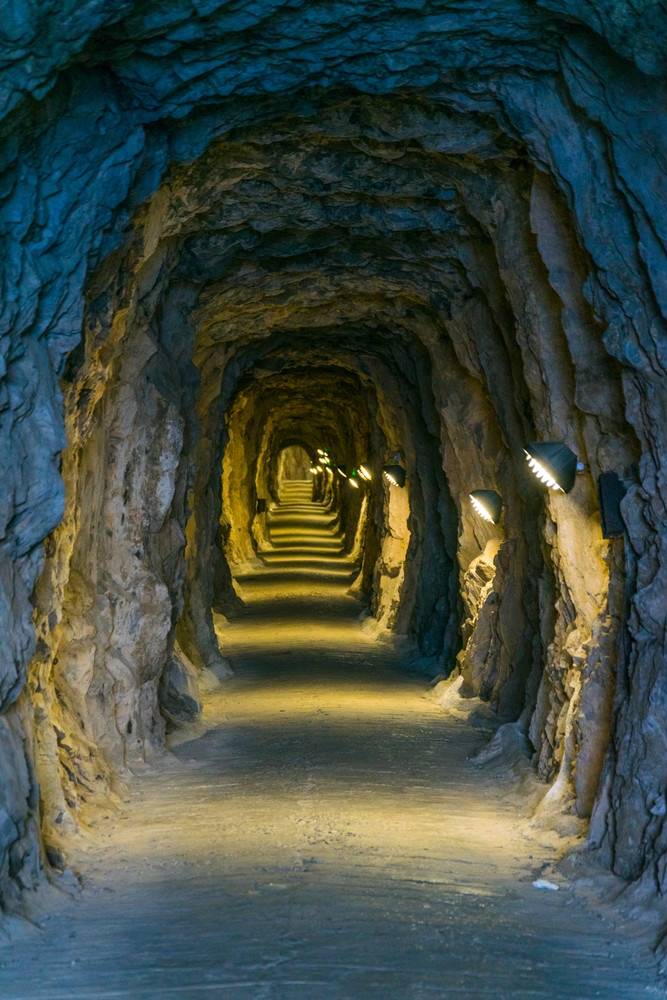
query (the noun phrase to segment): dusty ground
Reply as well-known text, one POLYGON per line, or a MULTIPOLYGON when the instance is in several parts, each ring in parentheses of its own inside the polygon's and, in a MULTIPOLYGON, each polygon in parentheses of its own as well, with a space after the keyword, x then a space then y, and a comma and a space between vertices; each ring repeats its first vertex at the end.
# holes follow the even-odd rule
POLYGON ((220 632, 237 675, 209 697, 202 727, 173 741, 172 752, 152 775, 134 782, 125 817, 101 826, 99 838, 73 853, 72 865, 83 877, 84 889, 75 901, 56 893, 39 917, 40 927, 17 927, 1 949, 0 996, 4 1000, 149 1000, 218 997, 230 1000, 414 1000, 538 998, 553 1000, 630 1000, 662 997, 649 956, 589 908, 561 877, 559 891, 535 889, 532 881, 550 871, 558 846, 528 829, 498 782, 469 759, 487 738, 483 732, 447 715, 435 702, 424 681, 405 673, 393 648, 374 639, 358 625, 359 605, 345 593, 350 573, 320 512, 310 513, 308 548, 295 549, 292 536, 304 511, 296 506, 274 525, 274 548, 266 572, 242 580, 247 612, 220 632))

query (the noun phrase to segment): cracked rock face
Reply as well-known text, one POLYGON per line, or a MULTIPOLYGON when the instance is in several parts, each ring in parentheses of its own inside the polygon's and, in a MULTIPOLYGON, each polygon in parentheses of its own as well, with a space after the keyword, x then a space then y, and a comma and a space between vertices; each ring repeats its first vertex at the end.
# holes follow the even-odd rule
POLYGON ((256 500, 275 498, 283 449, 325 447, 344 466, 372 465, 374 487, 355 495, 336 480, 317 487, 337 512, 348 551, 361 553, 359 582, 380 625, 411 636, 431 672, 461 673, 464 691, 481 696, 530 736, 535 766, 564 812, 590 820, 590 843, 601 863, 627 879, 665 882, 667 699, 665 671, 665 423, 664 142, 664 11, 656 4, 639 16, 627 1, 501 0, 457 4, 253 5, 111 2, 83 6, 66 1, 55 14, 27 1, 4 14, 0 34, 13 55, 3 71, 1 139, 4 243, 0 359, 0 775, 0 892, 10 900, 40 878, 40 839, 59 850, 125 776, 161 751, 165 727, 197 712, 197 670, 228 671, 213 628, 213 614, 234 611, 232 571, 253 559, 266 530, 256 500), (564 441, 586 466, 568 495, 544 491, 528 471, 522 448, 527 441, 564 441), (611 470, 625 483, 622 538, 602 538, 595 482, 611 470), (498 526, 476 518, 468 494, 494 488, 504 499, 498 526), (396 454, 408 475, 404 490, 381 485, 379 471, 396 454))

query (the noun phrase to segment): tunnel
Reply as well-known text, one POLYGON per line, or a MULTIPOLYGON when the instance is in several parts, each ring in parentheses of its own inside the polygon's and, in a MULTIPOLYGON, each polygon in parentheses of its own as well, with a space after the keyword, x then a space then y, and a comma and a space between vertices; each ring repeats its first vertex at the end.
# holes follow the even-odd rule
MULTIPOLYGON (((219 0, 40 5, 21 0, 3 12, 2 223, 4 235, 0 386, 0 909, 11 923, 63 885, 86 898, 86 846, 105 836, 183 760, 206 783, 215 744, 217 782, 270 790, 283 779, 275 753, 302 753, 319 712, 323 741, 294 781, 345 787, 345 768, 367 760, 371 785, 396 756, 448 806, 401 832, 437 853, 459 808, 438 783, 451 780, 478 827, 514 844, 520 816, 553 864, 545 884, 593 885, 604 914, 646 925, 644 969, 639 973, 625 930, 614 938, 619 961, 576 967, 610 998, 649 996, 648 964, 666 955, 656 924, 667 886, 667 536, 665 342, 665 7, 549 0, 233 4, 219 0), (245 774, 235 756, 241 740, 259 762, 245 774), (251 734, 242 692, 259 713, 251 734), (373 716, 361 729, 357 691, 373 716), (322 720, 342 717, 336 740, 322 720), (464 748, 446 758, 450 738, 464 748)), ((222 997, 448 996, 439 962, 442 928, 432 921, 400 971, 368 972, 371 950, 393 969, 389 937, 354 952, 357 970, 292 976, 215 981, 222 997)), ((164 996, 164 982, 99 992, 59 966, 28 994, 17 985, 33 960, 28 939, 16 949, 8 1000, 164 996)), ((350 896, 356 927, 391 925, 388 883, 402 870, 399 860, 350 896)), ((521 977, 517 954, 502 979, 456 979, 464 996, 555 996, 521 977)), ((478 923, 499 949, 492 918, 472 905, 499 888, 455 889, 464 937, 478 923)), ((252 899, 293 892, 288 878, 257 876, 227 902, 253 920, 252 899)), ((243 868, 264 821, 251 795, 247 822, 234 830, 243 868)), ((396 830, 402 801, 380 786, 375 831, 396 830)), ((537 870, 525 885, 549 906, 563 907, 566 892, 540 892, 537 870)), ((484 853, 461 833, 452 868, 484 853)), ((415 867, 405 880, 437 887, 443 872, 415 867)), ((594 988, 563 979, 558 997, 580 999, 594 988)), ((299 879, 317 868, 315 847, 289 874, 299 879)), ((209 807, 174 776, 190 811, 209 807)), ((321 921, 327 906, 310 900, 305 926, 321 921)), ((436 889, 411 927, 440 907, 436 889)), ((567 911, 555 908, 550 918, 558 941, 567 911)), ((326 936, 312 945, 320 959, 331 947, 326 936)), ((178 996, 200 996, 190 979, 178 996)), ((454 903, 446 925, 456 939, 454 903)))

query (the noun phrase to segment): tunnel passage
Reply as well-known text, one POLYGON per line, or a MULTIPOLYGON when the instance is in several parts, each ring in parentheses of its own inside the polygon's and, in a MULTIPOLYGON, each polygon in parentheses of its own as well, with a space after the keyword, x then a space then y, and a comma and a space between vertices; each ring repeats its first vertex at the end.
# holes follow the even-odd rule
MULTIPOLYGON (((282 479, 277 500, 269 505, 263 520, 263 537, 258 540, 256 559, 234 573, 234 583, 243 600, 243 611, 233 621, 240 627, 247 621, 247 636, 253 636, 258 623, 271 618, 269 608, 274 607, 273 633, 276 647, 283 645, 281 634, 299 635, 306 640, 321 624, 322 615, 332 616, 332 607, 348 601, 359 616, 361 602, 349 602, 350 597, 360 590, 353 585, 360 572, 360 553, 347 551, 340 525, 339 512, 335 496, 318 490, 318 475, 325 479, 324 473, 308 474, 306 479, 282 479)), ((229 621, 217 619, 220 644, 226 649, 229 635, 229 621)), ((345 638, 344 633, 337 638, 343 647, 345 638)), ((336 635, 335 626, 330 626, 332 637, 336 635)))
MULTIPOLYGON (((327 450, 331 464, 316 476, 316 498, 335 508, 346 551, 361 557, 359 588, 370 595, 371 609, 379 623, 402 632, 414 632, 424 655, 450 657, 455 650, 445 648, 448 615, 437 615, 434 605, 455 590, 454 555, 456 548, 454 517, 442 518, 432 500, 442 479, 435 442, 428 442, 420 411, 424 404, 416 387, 388 367, 385 359, 369 349, 366 364, 369 374, 362 379, 354 371, 352 356, 341 338, 335 348, 345 365, 324 367, 307 347, 291 347, 295 359, 271 359, 239 393, 229 410, 228 441, 222 461, 222 507, 230 526, 224 528, 226 561, 233 570, 254 556, 257 546, 267 541, 263 515, 253 516, 259 496, 278 501, 278 488, 271 461, 284 442, 298 436, 308 444, 314 462, 319 451, 327 450), (416 470, 404 495, 382 487, 381 467, 402 447, 416 470), (373 486, 352 473, 365 463, 373 477, 373 486), (275 374, 276 366, 285 367, 284 374, 275 374), (311 367, 303 366, 311 352, 311 367), (350 476, 341 475, 340 469, 349 470, 350 476), (362 484, 353 489, 350 479, 362 484), (419 465, 415 455, 425 455, 419 465)), ((450 612, 455 621, 456 606, 453 600, 450 612)), ((456 624, 450 624, 450 635, 456 635, 456 624)))
POLYGON ((19 24, 2 139, 7 226, 0 434, 7 457, 0 495, 2 655, 2 891, 9 900, 40 881, 46 847, 55 859, 125 776, 161 750, 165 724, 197 712, 197 676, 228 671, 213 628, 213 614, 235 614, 232 572, 252 560, 265 536, 257 504, 278 488, 270 457, 295 438, 315 447, 319 438, 341 464, 373 462, 374 488, 339 504, 346 549, 363 553, 359 585, 379 623, 410 636, 432 669, 462 677, 463 693, 480 695, 529 736, 551 808, 590 826, 589 845, 604 866, 653 888, 664 879, 665 818, 664 549, 664 249, 657 231, 661 191, 662 18, 657 5, 639 19, 629 3, 591 12, 569 3, 515 3, 486 6, 483 27, 475 4, 441 12, 356 7, 317 18, 287 4, 237 15, 215 1, 196 14, 178 4, 84 8, 19 24), (522 448, 531 442, 564 442, 586 467, 568 495, 543 490, 527 468, 522 448), (625 484, 621 535, 603 538, 596 486, 602 472, 615 472, 625 484), (478 519, 468 498, 478 488, 502 496, 504 517, 497 525, 478 519), (406 486, 388 486, 376 473, 398 454, 406 486))
POLYGON ((293 481, 307 481, 316 456, 311 454, 302 446, 298 444, 285 444, 275 458, 276 464, 274 475, 277 481, 279 491, 282 484, 293 481))

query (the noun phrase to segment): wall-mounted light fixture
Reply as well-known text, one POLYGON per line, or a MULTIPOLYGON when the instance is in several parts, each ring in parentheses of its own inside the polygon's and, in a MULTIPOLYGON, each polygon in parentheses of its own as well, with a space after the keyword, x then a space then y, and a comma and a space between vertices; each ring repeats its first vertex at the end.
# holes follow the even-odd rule
POLYGON ((473 506, 477 514, 485 520, 495 524, 499 522, 501 516, 503 504, 500 496, 495 490, 475 490, 469 494, 473 506))
POLYGON ((348 480, 349 485, 355 489, 359 489, 359 483, 357 479, 356 472, 354 469, 348 480))
POLYGON ((371 473, 367 467, 362 464, 358 469, 358 473, 361 478, 366 481, 371 481, 372 477, 371 473))
POLYGON ((382 472, 387 481, 394 485, 401 487, 404 487, 406 478, 406 470, 398 464, 383 466, 382 472))
POLYGON ((342 478, 348 478, 347 475, 346 466, 342 465, 338 466, 337 467, 337 471, 342 478))
POLYGON ((315 475, 317 474, 319 470, 318 467, 314 466, 311 466, 309 470, 311 474, 315 475))
POLYGON ((626 488, 615 472, 611 471, 599 474, 597 485, 601 518, 602 534, 604 538, 621 537, 625 531, 625 527, 620 508, 620 504, 626 494, 626 488))
POLYGON ((576 456, 563 442, 531 442, 524 447, 524 451, 531 470, 541 482, 554 491, 570 492, 574 485, 576 472, 584 470, 584 465, 578 461, 576 456))

